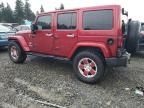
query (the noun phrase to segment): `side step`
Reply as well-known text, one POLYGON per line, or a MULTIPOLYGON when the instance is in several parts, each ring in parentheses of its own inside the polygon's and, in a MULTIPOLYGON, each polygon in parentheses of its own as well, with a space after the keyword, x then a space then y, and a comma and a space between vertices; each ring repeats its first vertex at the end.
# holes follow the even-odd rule
POLYGON ((40 57, 50 58, 63 61, 72 61, 69 59, 64 57, 60 57, 49 55, 37 53, 29 52, 27 52, 27 55, 39 56, 40 57))

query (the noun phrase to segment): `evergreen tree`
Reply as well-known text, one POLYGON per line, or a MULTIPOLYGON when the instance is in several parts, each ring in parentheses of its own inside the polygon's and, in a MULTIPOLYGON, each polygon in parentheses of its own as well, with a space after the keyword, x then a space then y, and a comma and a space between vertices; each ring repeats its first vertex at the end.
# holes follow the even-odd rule
POLYGON ((29 4, 29 0, 25 0, 24 12, 25 18, 26 19, 32 21, 35 19, 35 14, 32 12, 30 2, 29 4))
POLYGON ((0 11, 1 13, 4 8, 4 6, 3 1, 0 5, 0 11))
POLYGON ((24 20, 24 5, 22 1, 20 0, 16 0, 16 5, 14 14, 15 16, 15 21, 18 23, 22 24, 24 20))
POLYGON ((60 6, 60 10, 63 10, 64 9, 64 5, 62 3, 60 6))
POLYGON ((4 8, 3 17, 4 19, 3 20, 8 23, 13 23, 14 21, 13 12, 9 4, 7 2, 7 7, 4 8))
POLYGON ((41 6, 40 11, 41 13, 44 12, 44 9, 42 5, 41 6))
POLYGON ((23 0, 16 0, 16 3, 15 10, 13 11, 8 3, 7 2, 7 6, 5 8, 4 3, 0 3, 0 22, 13 23, 15 22, 16 23, 22 24, 24 21, 26 19, 30 21, 33 21, 35 19, 35 15, 32 11, 31 9, 31 5, 29 4, 29 0, 26 0, 25 2, 25 6, 24 3, 21 1, 23 0))
POLYGON ((59 8, 55 8, 55 10, 63 10, 64 9, 64 5, 62 3, 59 8))
POLYGON ((0 22, 3 22, 4 17, 3 19, 4 7, 5 9, 3 1, 0 5, 0 22))

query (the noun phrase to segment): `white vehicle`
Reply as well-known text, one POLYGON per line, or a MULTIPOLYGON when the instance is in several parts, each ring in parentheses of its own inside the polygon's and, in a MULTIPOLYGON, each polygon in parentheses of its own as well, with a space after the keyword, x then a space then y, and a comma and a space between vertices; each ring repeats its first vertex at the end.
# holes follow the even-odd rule
POLYGON ((31 30, 31 29, 30 25, 20 25, 14 28, 17 32, 20 31, 27 30, 31 30))

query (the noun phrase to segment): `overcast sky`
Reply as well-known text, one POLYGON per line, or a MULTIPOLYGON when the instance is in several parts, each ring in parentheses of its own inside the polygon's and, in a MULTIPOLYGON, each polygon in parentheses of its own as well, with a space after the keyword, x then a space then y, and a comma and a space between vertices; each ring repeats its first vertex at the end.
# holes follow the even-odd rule
MULTIPOLYGON (((43 5, 45 11, 49 11, 54 10, 54 9, 59 7, 61 3, 63 3, 65 7, 65 9, 69 9, 73 8, 84 7, 100 5, 115 4, 119 4, 123 7, 127 9, 129 12, 129 17, 131 17, 131 18, 139 20, 144 21, 144 14, 142 10, 144 10, 144 0, 29 0, 29 1, 31 5, 32 10, 35 12, 38 10, 40 10, 40 6, 43 5)), ((15 1, 17 0, 0 0, 0 2, 4 2, 4 3, 8 2, 11 6, 13 10, 15 6, 15 1)), ((26 0, 22 0, 23 2, 26 0)))

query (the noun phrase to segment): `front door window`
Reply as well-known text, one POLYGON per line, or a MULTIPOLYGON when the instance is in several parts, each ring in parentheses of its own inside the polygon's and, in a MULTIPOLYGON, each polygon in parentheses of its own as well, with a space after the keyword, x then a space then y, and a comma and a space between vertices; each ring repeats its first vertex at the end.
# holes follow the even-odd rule
POLYGON ((40 16, 38 19, 36 25, 37 23, 38 29, 38 30, 42 30, 51 29, 51 16, 49 15, 47 16, 40 16))

